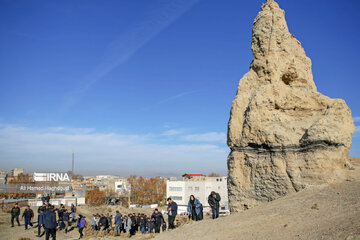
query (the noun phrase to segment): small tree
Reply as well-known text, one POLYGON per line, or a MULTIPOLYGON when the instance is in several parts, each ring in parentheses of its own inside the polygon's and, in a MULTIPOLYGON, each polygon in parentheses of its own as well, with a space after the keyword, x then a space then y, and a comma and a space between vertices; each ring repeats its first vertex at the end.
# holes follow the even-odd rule
POLYGON ((87 202, 88 205, 91 206, 99 206, 105 203, 106 201, 106 194, 105 192, 98 189, 93 189, 95 190, 90 191, 88 195, 87 202))
POLYGON ((158 203, 165 199, 166 195, 166 183, 165 179, 158 177, 153 178, 149 178, 137 177, 136 175, 132 175, 127 179, 131 186, 131 193, 130 197, 131 199, 131 203, 139 204, 143 205, 147 204, 158 203))

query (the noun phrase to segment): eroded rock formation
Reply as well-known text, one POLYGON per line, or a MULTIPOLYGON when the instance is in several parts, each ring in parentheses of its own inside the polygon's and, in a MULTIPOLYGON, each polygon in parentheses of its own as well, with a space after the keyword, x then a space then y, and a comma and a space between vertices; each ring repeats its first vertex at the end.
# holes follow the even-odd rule
POLYGON ((348 155, 351 144, 352 135, 355 129, 350 110, 342 99, 332 99, 317 92, 312 73, 311 61, 306 55, 299 41, 289 32, 284 11, 272 0, 267 0, 254 22, 252 36, 252 50, 254 58, 250 66, 250 70, 240 80, 236 96, 233 102, 228 128, 228 145, 231 150, 228 160, 228 181, 230 208, 234 211, 253 206, 262 201, 270 201, 287 194, 310 186, 336 181, 345 177, 345 169, 348 163, 348 155))

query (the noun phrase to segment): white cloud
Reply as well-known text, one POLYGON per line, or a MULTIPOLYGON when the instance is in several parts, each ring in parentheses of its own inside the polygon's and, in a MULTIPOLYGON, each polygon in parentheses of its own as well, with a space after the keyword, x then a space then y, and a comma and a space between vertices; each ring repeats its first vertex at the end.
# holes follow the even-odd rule
POLYGON ((221 133, 195 134, 183 137, 193 142, 177 144, 173 143, 171 138, 181 138, 180 131, 170 130, 166 132, 170 139, 166 144, 161 143, 162 134, 151 134, 137 135, 99 132, 94 129, 82 129, 61 127, 38 129, 9 125, 0 124, 0 164, 3 170, 18 167, 22 167, 29 171, 49 170, 65 171, 71 169, 71 152, 75 151, 76 166, 75 171, 85 174, 102 173, 115 173, 127 175, 135 173, 155 173, 159 174, 169 172, 180 174, 188 170, 209 172, 219 169, 226 170, 226 158, 228 151, 227 147, 210 143, 211 139, 216 141, 225 136, 221 133))
POLYGON ((46 129, 45 128, 45 132, 47 130, 51 132, 60 132, 65 133, 63 132, 70 133, 90 133, 95 131, 95 129, 91 128, 76 128, 62 127, 58 126, 60 127, 53 127, 46 129))
POLYGON ((162 133, 163 136, 171 136, 178 135, 182 133, 182 131, 174 129, 170 129, 172 130, 168 130, 162 133))
POLYGON ((226 135, 225 133, 213 132, 208 132, 210 133, 198 134, 194 134, 183 136, 183 139, 187 141, 198 142, 215 142, 226 143, 226 135))
POLYGON ((360 133, 360 126, 355 126, 355 133, 360 133))

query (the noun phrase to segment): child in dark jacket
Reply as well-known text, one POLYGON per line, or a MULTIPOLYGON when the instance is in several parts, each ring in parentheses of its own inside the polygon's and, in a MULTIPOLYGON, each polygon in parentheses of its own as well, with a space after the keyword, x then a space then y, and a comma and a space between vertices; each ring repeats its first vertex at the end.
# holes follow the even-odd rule
POLYGON ((69 224, 70 218, 71 211, 70 213, 66 208, 65 211, 63 214, 63 221, 65 225, 65 233, 69 232, 68 231, 69 224))
POLYGON ((153 231, 153 227, 152 223, 153 225, 151 218, 150 217, 146 219, 146 221, 147 229, 148 233, 152 233, 153 231))
POLYGON ((28 205, 26 209, 24 211, 22 215, 22 218, 25 218, 25 230, 29 229, 28 228, 28 224, 29 225, 32 227, 33 225, 31 221, 34 216, 33 210, 31 209, 29 205, 28 205))
POLYGON ((142 214, 139 219, 139 224, 141 233, 144 234, 146 233, 146 220, 142 214))

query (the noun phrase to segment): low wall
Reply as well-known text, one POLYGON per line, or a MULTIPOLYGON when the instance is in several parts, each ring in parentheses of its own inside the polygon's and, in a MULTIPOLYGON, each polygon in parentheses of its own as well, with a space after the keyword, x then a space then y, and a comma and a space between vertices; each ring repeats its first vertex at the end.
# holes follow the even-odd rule
MULTIPOLYGON (((41 206, 43 202, 41 200, 37 199, 2 199, 4 200, 0 200, 0 206, 3 211, 10 211, 16 202, 17 203, 19 204, 19 207, 24 207, 28 205, 32 207, 36 207, 41 206)), ((67 197, 69 198, 64 197, 66 198, 58 198, 50 199, 50 204, 57 206, 61 204, 63 204, 70 207, 72 204, 76 205, 81 204, 85 204, 85 203, 84 199, 78 199, 81 201, 77 201, 77 198, 73 197, 67 197)))
MULTIPOLYGON (((77 205, 77 198, 73 197, 68 197, 70 198, 56 198, 50 199, 50 204, 52 205, 59 206, 60 204, 64 204, 66 206, 71 206, 72 204, 77 205)), ((35 199, 31 199, 27 201, 29 201, 29 205, 33 207, 37 206, 41 206, 43 202, 41 200, 35 199)))

